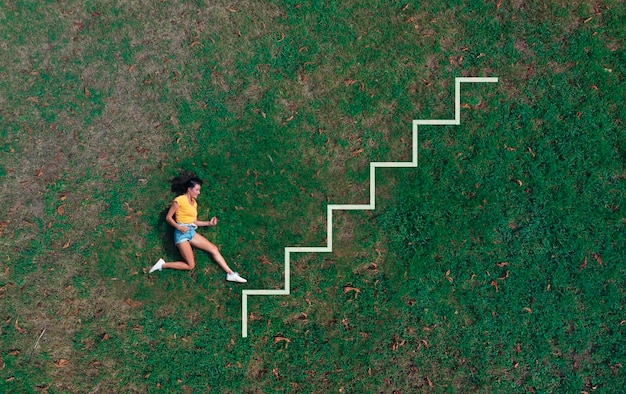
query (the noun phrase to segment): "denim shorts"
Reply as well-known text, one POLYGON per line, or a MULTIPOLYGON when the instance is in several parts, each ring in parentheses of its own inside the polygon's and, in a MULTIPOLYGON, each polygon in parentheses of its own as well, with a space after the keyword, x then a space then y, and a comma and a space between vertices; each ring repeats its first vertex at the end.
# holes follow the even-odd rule
POLYGON ((193 224, 191 224, 177 223, 181 226, 183 226, 188 227, 188 231, 185 233, 183 233, 177 229, 174 229, 174 240, 176 245, 186 241, 191 241, 196 232, 197 225, 193 224))

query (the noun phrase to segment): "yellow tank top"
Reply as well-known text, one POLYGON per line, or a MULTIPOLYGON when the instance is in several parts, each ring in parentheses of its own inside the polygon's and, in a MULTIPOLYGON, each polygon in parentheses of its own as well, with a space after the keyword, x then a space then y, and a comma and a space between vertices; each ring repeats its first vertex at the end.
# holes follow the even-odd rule
POLYGON ((175 213, 175 220, 179 223, 190 224, 196 221, 197 217, 197 204, 196 200, 191 201, 194 204, 190 204, 186 195, 180 195, 173 200, 178 203, 178 207, 175 213))

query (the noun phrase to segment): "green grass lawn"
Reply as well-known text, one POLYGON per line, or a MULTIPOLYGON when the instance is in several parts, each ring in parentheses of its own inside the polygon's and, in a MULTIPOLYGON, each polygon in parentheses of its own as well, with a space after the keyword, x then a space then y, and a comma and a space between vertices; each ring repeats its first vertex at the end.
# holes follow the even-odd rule
POLYGON ((445 392, 619 392, 626 384, 626 316, 625 312, 626 196, 625 65, 626 7, 623 1, 299 1, 75 1, 4 1, 0 9, 0 392, 215 392, 234 393, 313 392, 382 393, 445 392), (198 250, 196 271, 145 273, 158 258, 179 258, 163 216, 171 201, 168 180, 183 170, 193 170, 206 181, 200 199, 200 217, 219 216, 219 226, 201 230, 249 282, 244 286, 226 282, 219 268, 198 250), (292 255, 290 296, 250 298, 248 338, 241 338, 241 290, 283 288, 284 247, 326 245, 326 205, 369 203, 369 162, 410 161, 412 119, 453 119, 455 76, 497 76, 499 84, 463 84, 460 126, 420 126, 418 168, 377 170, 376 211, 335 213, 333 253, 292 255))

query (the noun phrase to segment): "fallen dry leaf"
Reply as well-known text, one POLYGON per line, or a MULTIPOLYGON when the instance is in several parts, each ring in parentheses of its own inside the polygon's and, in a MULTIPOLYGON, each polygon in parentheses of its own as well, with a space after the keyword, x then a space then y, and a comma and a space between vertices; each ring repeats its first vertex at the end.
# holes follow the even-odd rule
POLYGON ((356 150, 351 153, 352 158, 353 157, 360 156, 364 151, 364 149, 362 148, 360 148, 356 150))
POLYGON ((143 303, 139 301, 134 301, 130 298, 127 298, 124 302, 132 308, 140 307, 143 306, 143 303))
POLYGON ((291 340, 285 337, 280 336, 276 336, 275 338, 274 336, 274 344, 281 342, 291 343, 291 340))
POLYGON ((352 291, 356 293, 360 293, 360 290, 358 288, 347 286, 346 285, 343 289, 344 294, 346 294, 351 291, 352 291))
POLYGON ((393 339, 392 348, 393 351, 397 351, 398 349, 406 344, 406 340, 405 340, 401 338, 396 335, 393 339))
POLYGON ((65 359, 61 358, 63 359, 60 359, 56 362, 54 364, 56 367, 61 368, 68 366, 70 362, 69 360, 65 359))
POLYGON ((26 332, 26 330, 22 329, 18 324, 18 320, 20 319, 16 319, 14 324, 14 328, 21 334, 25 334, 26 332))
POLYGON ((594 253, 593 256, 596 261, 597 261, 600 266, 604 265, 603 264, 603 261, 600 256, 596 253, 594 253))

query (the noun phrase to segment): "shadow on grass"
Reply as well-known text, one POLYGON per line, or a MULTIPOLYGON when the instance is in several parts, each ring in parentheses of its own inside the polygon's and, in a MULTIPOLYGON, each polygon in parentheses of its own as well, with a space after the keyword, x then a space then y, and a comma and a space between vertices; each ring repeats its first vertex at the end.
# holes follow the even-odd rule
POLYGON ((169 208, 169 206, 159 213, 159 218, 157 224, 157 229, 162 246, 165 252, 166 260, 173 260, 167 257, 175 258, 173 259, 177 260, 182 260, 182 257, 179 251, 174 242, 174 228, 167 223, 166 218, 169 208))

